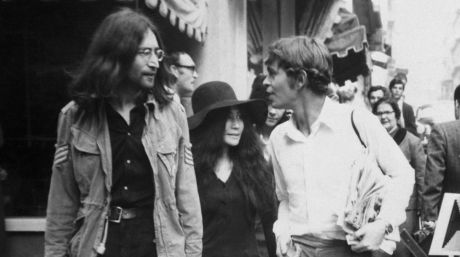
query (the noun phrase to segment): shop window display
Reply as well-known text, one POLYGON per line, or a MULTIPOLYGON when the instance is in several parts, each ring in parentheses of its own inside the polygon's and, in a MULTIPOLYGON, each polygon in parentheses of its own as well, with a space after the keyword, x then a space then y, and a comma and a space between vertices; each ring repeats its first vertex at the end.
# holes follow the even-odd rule
MULTIPOLYGON (((45 218, 55 142, 58 112, 69 100, 67 93, 67 85, 70 81, 72 72, 77 68, 78 62, 82 59, 85 49, 89 42, 91 33, 103 17, 121 4, 116 2, 112 3, 105 1, 32 1, 28 2, 18 1, 2 1, 0 5, 0 56, 2 62, 0 69, 0 123, 2 127, 4 143, 0 150, 0 166, 9 174, 2 184, 5 219, 28 217, 45 218)), ((134 8, 136 1, 124 4, 134 8)))

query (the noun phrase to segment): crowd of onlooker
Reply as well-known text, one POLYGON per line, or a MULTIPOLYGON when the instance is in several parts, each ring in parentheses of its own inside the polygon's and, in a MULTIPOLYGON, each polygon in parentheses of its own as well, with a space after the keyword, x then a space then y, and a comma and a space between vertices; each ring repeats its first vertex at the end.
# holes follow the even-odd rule
MULTIPOLYGON (((231 85, 222 81, 210 81, 196 87, 197 67, 191 56, 184 52, 167 53, 156 27, 146 16, 125 7, 107 16, 96 30, 80 67, 69 86, 71 101, 59 113, 56 144, 48 202, 45 238, 45 256, 124 257, 133 256, 254 257, 259 256, 320 257, 411 256, 410 249, 400 241, 399 231, 407 230, 427 252, 437 220, 443 194, 447 192, 460 193, 460 120, 433 125, 429 137, 417 130, 413 107, 404 101, 405 78, 394 78, 387 86, 372 86, 367 92, 370 111, 347 104, 357 92, 356 88, 338 88, 332 86, 332 59, 325 45, 317 39, 299 36, 278 39, 270 45, 265 63, 268 72, 255 78, 249 99, 238 100, 231 85)), ((460 112, 460 85, 454 95, 456 119, 460 112)))

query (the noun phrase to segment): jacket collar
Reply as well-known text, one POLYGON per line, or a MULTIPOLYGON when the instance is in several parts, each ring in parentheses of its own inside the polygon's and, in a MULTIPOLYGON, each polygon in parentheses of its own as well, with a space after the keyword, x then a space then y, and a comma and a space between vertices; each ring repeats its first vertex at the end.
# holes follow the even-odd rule
POLYGON ((144 104, 149 112, 153 112, 153 116, 157 121, 159 118, 159 104, 155 99, 153 95, 154 94, 149 94, 147 100, 145 104, 144 104))
POLYGON ((393 136, 393 138, 398 145, 401 144, 401 143, 404 139, 407 133, 407 130, 398 126, 396 133, 393 136))

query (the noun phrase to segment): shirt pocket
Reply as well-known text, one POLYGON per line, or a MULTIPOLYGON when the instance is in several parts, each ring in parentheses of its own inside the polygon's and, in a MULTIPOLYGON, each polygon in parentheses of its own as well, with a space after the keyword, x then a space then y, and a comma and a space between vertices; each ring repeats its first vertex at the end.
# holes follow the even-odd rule
POLYGON ((96 139, 75 128, 72 128, 73 137, 72 142, 72 160, 74 169, 75 177, 79 185, 82 192, 87 192, 88 189, 93 177, 101 170, 101 153, 96 143, 96 139))

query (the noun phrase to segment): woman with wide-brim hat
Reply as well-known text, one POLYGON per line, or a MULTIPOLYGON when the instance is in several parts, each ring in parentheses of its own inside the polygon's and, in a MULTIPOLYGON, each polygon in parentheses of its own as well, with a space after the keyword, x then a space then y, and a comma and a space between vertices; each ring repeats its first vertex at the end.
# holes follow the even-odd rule
POLYGON ((267 104, 262 100, 249 100, 241 101, 237 99, 231 86, 224 82, 214 81, 203 84, 196 89, 192 96, 192 107, 195 114, 188 119, 191 132, 192 149, 203 217, 203 257, 231 256, 236 257, 258 257, 255 229, 255 218, 257 213, 263 221, 269 256, 275 256, 275 240, 272 231, 273 222, 276 218, 276 202, 275 198, 273 176, 264 157, 260 140, 254 129, 253 124, 265 122, 266 113, 258 111, 267 104))

